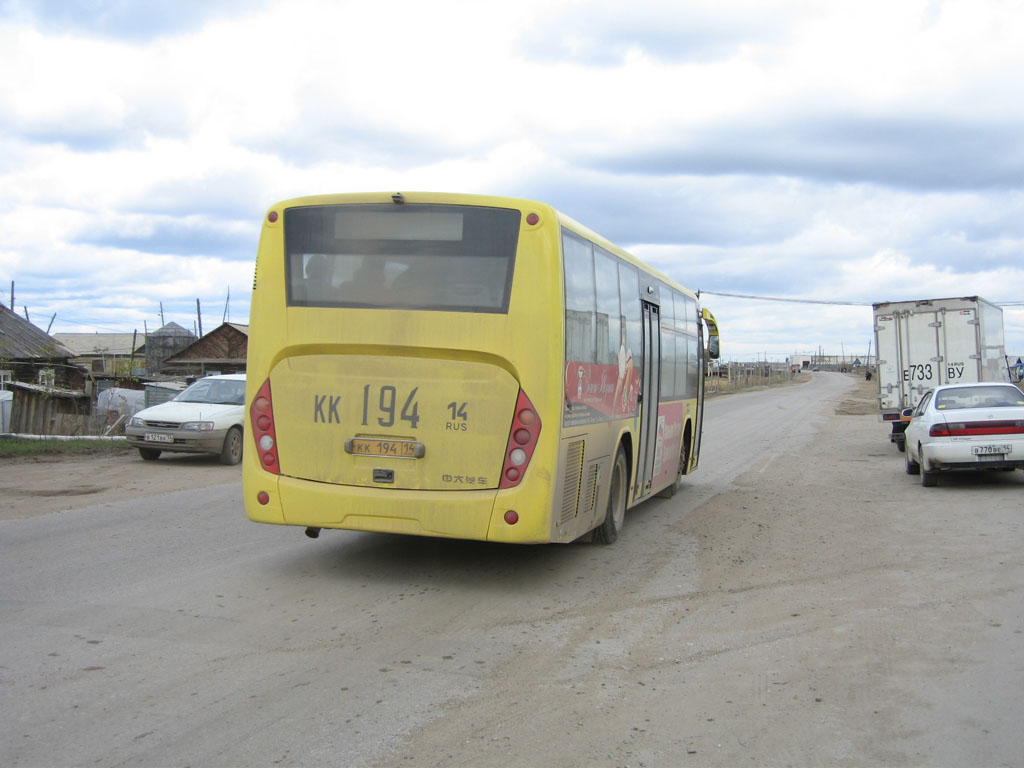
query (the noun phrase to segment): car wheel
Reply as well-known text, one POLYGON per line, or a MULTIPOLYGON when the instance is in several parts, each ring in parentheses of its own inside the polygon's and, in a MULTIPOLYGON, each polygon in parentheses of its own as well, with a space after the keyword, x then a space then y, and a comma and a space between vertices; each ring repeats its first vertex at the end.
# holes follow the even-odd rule
POLYGON ((225 439, 220 457, 220 463, 227 465, 237 465, 241 460, 242 456, 243 444, 242 431, 240 427, 235 426, 229 429, 225 439))
POLYGON ((919 447, 920 469, 921 486, 926 487, 936 487, 938 479, 938 471, 928 470, 925 456, 922 448, 919 447))
POLYGON ((611 475, 607 508, 605 518, 601 525, 593 531, 593 541, 599 544, 610 545, 616 540, 623 526, 624 522, 626 499, 626 492, 628 485, 628 468, 624 449, 620 446, 613 465, 611 475))
POLYGON ((920 473, 920 466, 918 462, 914 461, 909 450, 905 450, 905 470, 907 475, 915 475, 920 473))
POLYGON ((150 461, 157 460, 161 454, 161 451, 157 449, 147 448, 139 448, 138 450, 141 457, 144 460, 150 461))

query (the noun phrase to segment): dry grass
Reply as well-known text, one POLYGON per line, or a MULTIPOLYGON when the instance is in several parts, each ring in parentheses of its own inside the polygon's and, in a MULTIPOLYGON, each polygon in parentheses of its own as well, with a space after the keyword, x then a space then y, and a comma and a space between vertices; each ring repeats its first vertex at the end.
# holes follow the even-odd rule
POLYGON ((0 437, 0 459, 24 459, 88 455, 114 455, 135 450, 123 440, 71 440, 45 439, 37 440, 13 437, 0 437))

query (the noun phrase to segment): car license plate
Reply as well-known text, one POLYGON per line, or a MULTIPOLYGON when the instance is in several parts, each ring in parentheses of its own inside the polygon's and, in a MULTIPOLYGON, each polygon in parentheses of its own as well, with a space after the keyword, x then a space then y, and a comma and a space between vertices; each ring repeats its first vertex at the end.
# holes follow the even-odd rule
POLYGON ((144 440, 148 442, 173 443, 174 439, 173 436, 159 433, 145 433, 144 440))
POLYGON ((1012 446, 1007 444, 1003 445, 988 445, 972 446, 972 453, 979 456, 1001 454, 1008 454, 1012 452, 1012 446))
POLYGON ((348 453, 355 455, 378 456, 413 459, 422 458, 425 451, 423 444, 416 441, 400 440, 391 440, 368 438, 352 438, 346 442, 345 449, 348 453))

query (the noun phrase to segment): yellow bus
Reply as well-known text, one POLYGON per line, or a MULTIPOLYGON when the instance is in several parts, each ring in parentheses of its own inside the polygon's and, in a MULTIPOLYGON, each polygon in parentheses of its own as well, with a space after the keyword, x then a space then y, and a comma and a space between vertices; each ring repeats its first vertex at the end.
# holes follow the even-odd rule
POLYGON ((252 521, 305 527, 311 538, 330 528, 517 543, 571 542, 583 538, 610 544, 619 535, 627 509, 656 494, 672 493, 680 476, 696 470, 700 446, 705 358, 718 356, 718 326, 693 293, 545 203, 501 197, 411 192, 325 195, 288 200, 271 207, 263 221, 252 297, 248 351, 243 489, 246 513, 252 521))

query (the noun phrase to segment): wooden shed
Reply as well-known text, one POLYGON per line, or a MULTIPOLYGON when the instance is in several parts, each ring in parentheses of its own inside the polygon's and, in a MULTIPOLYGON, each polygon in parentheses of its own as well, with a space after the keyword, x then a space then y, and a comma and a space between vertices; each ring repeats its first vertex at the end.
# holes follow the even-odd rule
POLYGON ((36 435, 85 435, 94 433, 91 399, 84 391, 20 382, 10 382, 10 387, 14 395, 9 427, 9 432, 36 435))
POLYGON ((85 371, 78 366, 70 364, 75 353, 28 321, 20 317, 0 303, 0 388, 4 388, 4 382, 22 382, 67 389, 84 389, 85 371))
POLYGON ((232 323, 224 323, 215 329, 164 360, 162 369, 166 372, 180 372, 184 375, 206 375, 214 373, 242 373, 246 372, 248 333, 248 326, 232 323))

